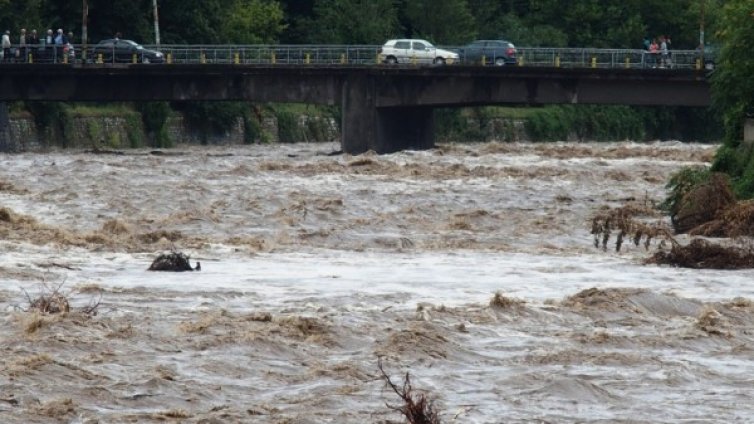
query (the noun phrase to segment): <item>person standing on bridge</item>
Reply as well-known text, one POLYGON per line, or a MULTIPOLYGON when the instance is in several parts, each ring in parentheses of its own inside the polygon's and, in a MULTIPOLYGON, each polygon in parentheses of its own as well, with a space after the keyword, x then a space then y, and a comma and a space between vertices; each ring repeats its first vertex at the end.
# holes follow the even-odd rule
POLYGON ((42 48, 45 53, 45 59, 48 60, 54 59, 53 52, 54 54, 54 37, 52 29, 48 29, 46 35, 43 39, 42 48))
POLYGON ((653 68, 657 68, 658 59, 659 45, 658 47, 657 39, 653 39, 652 42, 649 47, 650 59, 653 68))
POLYGON ((669 67, 670 63, 669 62, 669 53, 668 44, 664 35, 660 38, 660 47, 661 59, 660 68, 669 67))
POLYGON ((11 59, 11 50, 10 31, 6 30, 2 37, 1 43, 3 51, 3 60, 8 63, 11 59))
POLYGON ((38 56, 37 52, 38 52, 39 43, 40 41, 36 29, 33 29, 30 35, 27 40, 27 45, 31 46, 30 50, 33 60, 36 61, 38 56))
POLYGON ((19 47, 20 53, 19 51, 20 61, 22 62, 26 62, 27 60, 27 40, 26 29, 21 29, 19 40, 19 47))
POLYGON ((54 39, 55 49, 56 54, 55 55, 56 58, 61 61, 63 60, 65 37, 64 33, 62 29, 58 29, 57 34, 54 39))

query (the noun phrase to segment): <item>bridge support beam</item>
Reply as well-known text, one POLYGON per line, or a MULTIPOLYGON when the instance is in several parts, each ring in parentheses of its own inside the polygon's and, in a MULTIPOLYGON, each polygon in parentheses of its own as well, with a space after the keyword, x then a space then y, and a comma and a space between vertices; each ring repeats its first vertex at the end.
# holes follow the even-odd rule
POLYGON ((433 108, 424 106, 410 106, 378 107, 376 100, 378 96, 375 79, 369 76, 350 77, 343 86, 341 142, 343 151, 350 154, 359 154, 370 150, 380 153, 388 153, 409 149, 420 150, 434 147, 434 131, 433 108))

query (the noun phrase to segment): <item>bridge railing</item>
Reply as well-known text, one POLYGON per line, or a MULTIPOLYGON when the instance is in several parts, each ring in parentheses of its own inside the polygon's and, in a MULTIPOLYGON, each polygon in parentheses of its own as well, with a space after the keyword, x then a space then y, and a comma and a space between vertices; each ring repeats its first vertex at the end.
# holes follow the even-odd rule
POLYGON ((200 46, 170 45, 145 46, 145 48, 161 51, 168 58, 169 63, 180 64, 237 64, 302 65, 310 64, 315 65, 374 65, 377 61, 377 57, 379 46, 363 45, 249 45, 227 46, 206 45, 200 46))
POLYGON ((522 66, 544 66, 578 68, 660 68, 689 69, 700 68, 699 53, 693 50, 672 50, 664 61, 660 53, 651 53, 645 50, 631 49, 587 49, 565 48, 518 48, 518 64, 522 66))
MULTIPOLYGON (((146 45, 145 48, 163 53, 165 62, 171 64, 241 64, 264 65, 371 65, 381 64, 380 45, 158 45, 146 45)), ((702 69, 699 52, 692 50, 671 50, 669 60, 663 61, 660 53, 652 54, 644 50, 627 49, 554 48, 536 47, 518 47, 517 52, 517 66, 580 68, 613 68, 642 69, 649 68, 702 69)), ((141 62, 144 58, 138 54, 111 54, 103 60, 94 55, 94 46, 88 45, 84 56, 84 46, 75 45, 69 54, 67 49, 29 47, 25 49, 14 46, 11 57, 1 59, 7 63, 19 63, 32 61, 36 63, 120 63, 141 62)), ((456 46, 444 46, 450 50, 459 50, 456 46)), ((461 58, 461 65, 475 65, 466 62, 461 58)))

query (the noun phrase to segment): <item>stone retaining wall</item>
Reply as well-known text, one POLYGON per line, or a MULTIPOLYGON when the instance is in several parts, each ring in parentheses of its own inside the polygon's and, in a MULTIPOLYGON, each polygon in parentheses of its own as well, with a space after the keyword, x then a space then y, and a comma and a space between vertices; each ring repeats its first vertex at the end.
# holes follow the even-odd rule
MULTIPOLYGON (((10 117, 8 146, 3 146, 8 152, 40 151, 55 147, 60 147, 90 149, 94 148, 109 149, 119 149, 150 146, 139 115, 128 116, 73 117, 65 129, 59 128, 54 129, 50 128, 39 131, 32 116, 22 115, 10 117), (59 137, 62 131, 66 132, 67 138, 59 137)), ((172 142, 178 144, 205 144, 222 145, 243 144, 245 140, 245 130, 243 120, 239 119, 231 129, 221 134, 211 134, 205 137, 187 124, 182 116, 169 117, 167 124, 169 136, 172 142)), ((301 116, 299 121, 301 141, 329 141, 338 139, 339 134, 337 126, 333 119, 317 117, 301 116), (321 125, 310 125, 316 121, 321 125)), ((260 130, 255 142, 278 142, 278 124, 275 117, 264 117, 260 125, 260 130)))
MULTIPOLYGON (((99 116, 73 117, 66 129, 46 129, 42 134, 30 115, 11 116, 9 130, 9 145, 6 150, 13 152, 30 151, 39 151, 57 147, 89 149, 95 148, 108 149, 120 149, 136 147, 149 147, 149 142, 139 115, 135 113, 133 116, 99 116), (62 138, 58 135, 62 130, 67 132, 65 145, 58 141, 62 138)), ((243 120, 239 119, 231 129, 222 134, 211 134, 205 138, 197 131, 189 127, 182 116, 174 116, 169 118, 167 123, 169 136, 174 144, 201 144, 224 145, 243 144, 245 140, 245 130, 243 120)), ((331 118, 302 115, 297 118, 298 129, 296 133, 301 142, 331 141, 339 139, 340 134, 337 122, 331 118)), ((523 120, 497 119, 490 119, 482 130, 484 139, 505 142, 525 141, 527 136, 523 120)), ((273 116, 265 116, 255 142, 279 142, 279 131, 277 119, 273 116)))

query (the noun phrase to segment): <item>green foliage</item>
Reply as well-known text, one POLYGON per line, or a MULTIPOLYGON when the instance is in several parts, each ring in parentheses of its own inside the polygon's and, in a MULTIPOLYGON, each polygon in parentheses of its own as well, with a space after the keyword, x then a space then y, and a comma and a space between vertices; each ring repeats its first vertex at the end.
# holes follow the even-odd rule
POLYGON ((524 19, 514 14, 506 14, 489 26, 484 27, 480 36, 482 38, 502 38, 513 42, 518 45, 525 46, 533 46, 562 47, 567 46, 568 40, 567 34, 549 24, 536 24, 530 25, 526 23, 524 19))
POLYGON ((278 2, 265 0, 234 0, 229 8, 225 10, 226 14, 225 23, 221 28, 225 28, 222 34, 223 41, 238 44, 272 43, 276 41, 280 34, 286 28, 283 23, 284 15, 283 9, 278 2))
POLYGON ((104 141, 103 133, 103 129, 101 123, 96 119, 89 119, 86 124, 87 137, 93 146, 97 146, 104 141))
MULTIPOLYGON (((154 147, 171 147, 172 145, 167 128, 167 119, 169 118, 171 111, 169 104, 166 102, 145 102, 136 104, 140 111, 144 129, 149 137, 152 141, 154 147)), ((129 137, 129 143, 133 146, 142 144, 134 134, 129 137)))
POLYGON ((75 136, 72 123, 73 117, 71 113, 69 105, 61 102, 27 102, 27 108, 34 118, 36 125, 40 132, 45 134, 44 140, 58 140, 61 147, 66 147, 71 144, 75 136))
POLYGON ((404 15, 406 19, 405 26, 409 35, 413 37, 422 37, 439 44, 463 44, 473 39, 477 33, 474 17, 469 9, 469 5, 466 0, 412 0, 405 2, 404 15))
POLYGON ((283 109, 275 109, 275 116, 277 120, 279 141, 283 143, 292 143, 299 142, 304 140, 304 135, 298 122, 298 115, 290 111, 283 109))
POLYGON ((249 112, 247 104, 242 102, 190 102, 192 103, 180 104, 179 106, 189 126, 198 131, 202 139, 202 143, 206 144, 210 135, 221 135, 232 131, 240 119, 244 120, 244 125, 246 125, 246 117, 249 112))
POLYGON ((261 140, 263 136, 263 132, 261 122, 255 117, 250 113, 246 113, 243 115, 244 133, 244 144, 251 144, 261 140))
POLYGON ((436 109, 434 112, 435 134, 438 141, 442 142, 463 141, 474 139, 479 140, 479 133, 473 136, 466 133, 470 127, 462 113, 462 109, 436 109))
POLYGON ((535 141, 545 141, 566 140, 570 135, 582 140, 606 141, 625 140, 663 140, 676 139, 698 141, 715 141, 719 139, 719 124, 716 114, 707 109, 655 107, 605 106, 580 105, 545 106, 528 117, 526 123, 527 134, 535 141))
POLYGON ((435 117, 436 134, 441 141, 470 141, 474 142, 490 140, 494 135, 491 130, 491 123, 496 114, 496 107, 478 107, 480 108, 456 109, 440 109, 435 111, 435 117))
POLYGON ((677 212, 681 201, 686 194, 699 185, 706 182, 710 179, 711 172, 709 168, 701 166, 694 166, 692 167, 684 167, 672 175, 666 186, 669 191, 668 195, 661 205, 661 209, 666 211, 674 216, 677 212))
POLYGON ((398 31, 398 15, 393 0, 316 0, 313 9, 313 17, 304 21, 310 42, 319 43, 348 44, 381 44, 387 39, 393 37, 398 31))
POLYGON ((637 141, 678 139, 696 141, 715 141, 720 139, 718 117, 709 109, 686 108, 566 105, 539 107, 487 107, 456 109, 438 109, 435 114, 435 130, 439 141, 481 141, 493 139, 502 140, 513 139, 515 134, 514 121, 524 121, 527 136, 534 141, 560 141, 575 138, 582 140, 601 141, 633 140, 637 141))
MULTIPOLYGON (((143 114, 141 119, 137 114, 130 114, 125 117, 126 123, 127 140, 130 148, 139 148, 144 146, 144 133, 143 114)), ((167 138, 167 132, 165 129, 165 135, 167 138)))
POLYGON ((716 156, 713 169, 727 172, 730 176, 737 195, 744 198, 754 198, 754 155, 751 148, 742 144, 744 120, 754 115, 754 56, 742 52, 754 52, 754 8, 750 0, 729 0, 722 8, 717 36, 721 44, 715 72, 712 79, 714 104, 723 116, 724 128, 724 145, 716 156))
POLYGON ((526 121, 525 126, 528 136, 534 141, 550 141, 567 140, 572 130, 574 118, 571 108, 561 107, 557 106, 555 107, 548 107, 542 108, 539 112, 534 114, 526 121))

